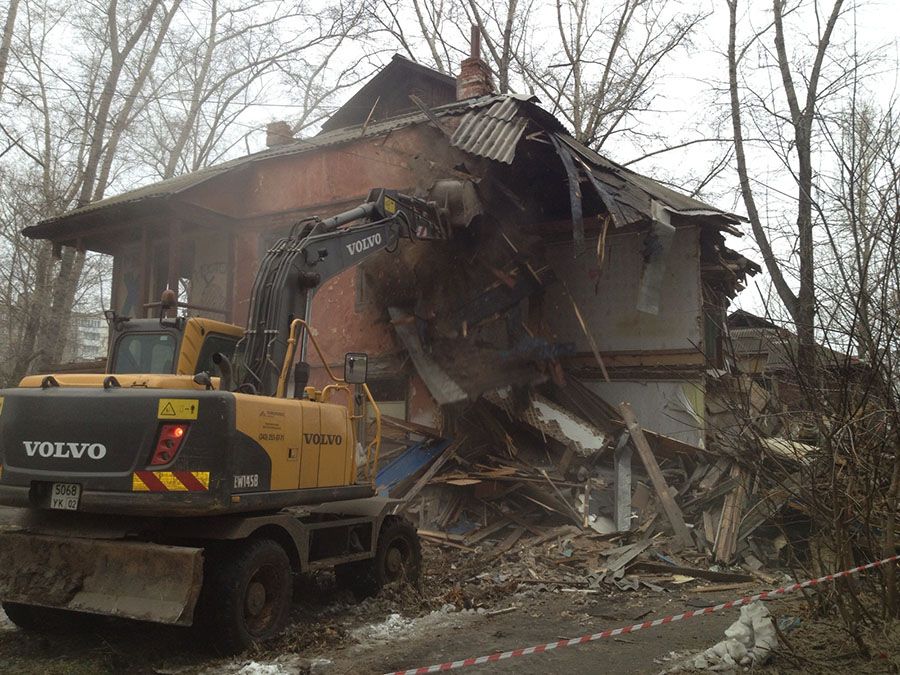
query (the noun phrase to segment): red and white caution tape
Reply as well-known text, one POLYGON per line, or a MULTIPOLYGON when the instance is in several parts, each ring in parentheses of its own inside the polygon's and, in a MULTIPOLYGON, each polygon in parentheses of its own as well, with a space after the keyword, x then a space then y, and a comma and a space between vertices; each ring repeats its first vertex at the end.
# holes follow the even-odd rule
POLYGON ((387 675, 423 675, 500 661, 516 657, 542 653, 561 648, 573 646, 643 630, 749 604, 758 600, 764 600, 787 594, 803 588, 814 586, 892 563, 900 559, 900 555, 895 555, 884 559, 807 581, 745 597, 695 611, 691 610, 680 614, 628 626, 603 631, 570 639, 557 641, 514 650, 411 669, 396 671, 387 675))

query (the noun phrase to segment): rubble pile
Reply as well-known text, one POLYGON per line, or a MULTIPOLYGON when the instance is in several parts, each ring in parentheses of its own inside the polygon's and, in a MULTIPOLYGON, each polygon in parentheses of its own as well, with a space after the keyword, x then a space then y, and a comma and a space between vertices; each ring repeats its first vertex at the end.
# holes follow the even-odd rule
POLYGON ((659 588, 658 583, 699 579, 727 585, 774 580, 764 569, 787 563, 782 513, 787 507, 787 495, 775 480, 766 482, 761 471, 750 481, 749 458, 755 443, 747 442, 744 458, 698 448, 641 428, 630 406, 622 403, 619 413, 602 401, 592 400, 594 410, 606 413, 588 420, 562 406, 585 394, 574 381, 566 391, 555 386, 539 388, 523 406, 508 389, 488 394, 460 414, 454 425, 464 433, 454 440, 444 439, 440 430, 385 417, 386 443, 392 445, 377 479, 381 493, 403 500, 399 510, 416 523, 425 542, 480 556, 484 571, 475 576, 511 588, 527 585, 581 590, 659 588))

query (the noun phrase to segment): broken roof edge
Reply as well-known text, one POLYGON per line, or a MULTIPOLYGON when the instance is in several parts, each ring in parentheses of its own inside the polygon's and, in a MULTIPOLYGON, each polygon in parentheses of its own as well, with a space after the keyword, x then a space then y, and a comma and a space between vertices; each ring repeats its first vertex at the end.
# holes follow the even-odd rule
MULTIPOLYGON (((720 219, 730 226, 748 221, 744 217, 719 209, 664 185, 657 180, 621 165, 579 142, 569 134, 557 132, 557 136, 569 147, 599 171, 610 172, 641 190, 649 199, 658 201, 674 214, 685 217, 704 217, 720 219)), ((739 236, 743 234, 728 227, 729 233, 739 236)))

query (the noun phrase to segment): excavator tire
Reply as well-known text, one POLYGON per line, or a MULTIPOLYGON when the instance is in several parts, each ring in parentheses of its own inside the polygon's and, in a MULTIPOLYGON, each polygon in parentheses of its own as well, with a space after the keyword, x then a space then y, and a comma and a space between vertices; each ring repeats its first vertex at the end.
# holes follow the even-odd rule
POLYGON ((223 655, 232 655, 243 651, 252 645, 273 638, 283 629, 288 619, 292 597, 292 570, 287 554, 278 543, 270 539, 251 539, 238 542, 214 554, 209 560, 196 623, 216 652, 223 655))
POLYGON ((335 575, 337 584, 352 591, 358 600, 377 595, 385 585, 405 582, 417 586, 420 579, 422 563, 421 543, 412 524, 400 516, 387 516, 382 523, 375 555, 372 559, 335 566, 335 575))
POLYGON ((88 629, 96 619, 94 615, 58 609, 12 602, 2 602, 2 608, 11 622, 24 631, 48 633, 76 632, 88 629))

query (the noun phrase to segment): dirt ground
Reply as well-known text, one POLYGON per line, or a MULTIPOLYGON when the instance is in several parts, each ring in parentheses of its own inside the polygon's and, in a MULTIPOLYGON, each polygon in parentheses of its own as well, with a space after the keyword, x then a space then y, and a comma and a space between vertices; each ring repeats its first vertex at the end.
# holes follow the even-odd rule
MULTIPOLYGON (((335 588, 329 574, 298 581, 291 627, 276 642, 235 659, 215 658, 190 630, 111 619, 87 620, 76 634, 38 635, 19 632, 0 613, 0 673, 142 673, 259 675, 383 673, 538 644, 647 620, 722 601, 753 588, 701 594, 699 584, 669 585, 657 580, 667 591, 556 592, 534 587, 516 591, 482 581, 464 584, 478 564, 427 546, 425 582, 420 592, 396 589, 358 604, 347 592, 335 588)), ((465 668, 465 672, 512 672, 657 673, 672 665, 671 655, 702 651, 722 639, 724 629, 737 618, 736 610, 553 652, 518 658, 482 667, 465 668)), ((792 652, 780 653, 766 670, 774 672, 898 672, 900 631, 870 638, 877 647, 870 661, 859 660, 847 635, 823 622, 800 620, 801 627, 789 636, 792 652)), ((770 603, 775 616, 804 615, 802 602, 770 603)))

